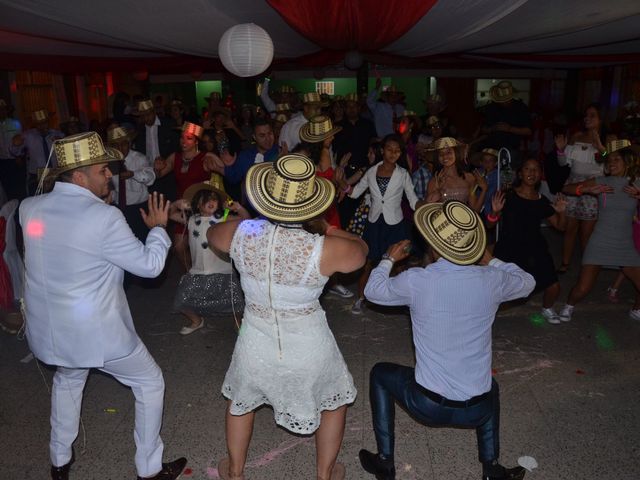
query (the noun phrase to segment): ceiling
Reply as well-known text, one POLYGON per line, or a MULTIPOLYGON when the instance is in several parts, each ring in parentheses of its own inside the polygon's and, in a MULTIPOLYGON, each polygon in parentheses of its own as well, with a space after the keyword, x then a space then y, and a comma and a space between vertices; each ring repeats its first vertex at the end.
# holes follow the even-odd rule
POLYGON ((26 0, 14 1, 0 0, 0 64, 4 70, 45 70, 66 73, 94 71, 126 71, 144 69, 151 73, 183 73, 194 70, 214 72, 223 70, 217 55, 217 45, 224 31, 235 24, 253 22, 267 30, 273 40, 275 52, 273 67, 278 70, 339 65, 348 50, 359 50, 373 64, 415 68, 428 67, 463 68, 509 66, 562 69, 613 64, 640 63, 640 1, 636 0, 387 0, 193 0, 187 2, 172 0, 26 0))

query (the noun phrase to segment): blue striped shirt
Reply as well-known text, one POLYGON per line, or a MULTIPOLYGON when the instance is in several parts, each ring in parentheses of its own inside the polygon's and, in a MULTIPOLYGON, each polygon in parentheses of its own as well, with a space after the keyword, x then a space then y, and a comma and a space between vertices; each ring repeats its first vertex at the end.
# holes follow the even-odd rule
POLYGON ((491 328, 500 303, 526 296, 531 293, 535 286, 534 278, 514 264, 492 259, 488 266, 460 266, 441 258, 424 268, 412 268, 394 277, 388 277, 393 263, 384 260, 373 270, 365 289, 365 295, 370 301, 383 305, 408 305, 410 308, 416 357, 415 379, 418 384, 451 400, 465 400, 489 391, 491 386, 492 341, 491 328))

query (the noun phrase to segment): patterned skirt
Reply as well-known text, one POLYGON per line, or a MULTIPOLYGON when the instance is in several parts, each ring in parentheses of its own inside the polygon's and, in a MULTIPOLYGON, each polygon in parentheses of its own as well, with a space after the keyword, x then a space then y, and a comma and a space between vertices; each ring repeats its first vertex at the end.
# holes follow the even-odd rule
POLYGON ((231 275, 221 273, 205 275, 187 273, 181 279, 177 288, 173 306, 175 311, 190 310, 201 316, 211 316, 222 313, 242 313, 244 306, 244 298, 238 274, 234 271, 231 275))

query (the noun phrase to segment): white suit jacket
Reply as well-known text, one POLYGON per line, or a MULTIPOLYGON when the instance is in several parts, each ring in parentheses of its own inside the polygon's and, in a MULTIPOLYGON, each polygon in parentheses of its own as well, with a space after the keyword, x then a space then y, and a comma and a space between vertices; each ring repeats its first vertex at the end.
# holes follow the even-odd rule
POLYGON ((372 223, 376 222, 381 214, 388 225, 394 225, 399 223, 403 218, 403 213, 401 207, 401 203, 403 196, 403 192, 407 197, 411 208, 415 210, 415 206, 418 200, 414 190, 411 177, 407 170, 397 165, 393 172, 386 190, 384 196, 382 196, 376 180, 377 171, 382 162, 380 162, 367 170, 364 175, 356 185, 350 195, 351 198, 359 198, 368 188, 371 196, 371 204, 368 219, 372 223))
POLYGON ((37 358, 48 364, 75 368, 102 367, 106 361, 129 355, 140 341, 135 329, 123 287, 124 269, 140 277, 155 277, 162 272, 171 242, 165 230, 158 227, 151 230, 144 245, 133 234, 120 210, 105 203, 88 190, 75 184, 56 182, 52 193, 25 199, 20 207, 20 221, 24 234, 26 281, 25 287, 26 333, 30 348, 37 358))

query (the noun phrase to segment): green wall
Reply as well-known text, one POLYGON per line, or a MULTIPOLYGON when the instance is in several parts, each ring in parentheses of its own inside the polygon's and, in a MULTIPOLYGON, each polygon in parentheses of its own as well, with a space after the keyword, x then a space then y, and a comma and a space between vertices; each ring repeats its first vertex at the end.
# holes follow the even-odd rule
POLYGON ((207 107, 208 104, 205 98, 209 97, 211 92, 218 92, 222 94, 222 81, 218 80, 212 81, 199 81, 195 82, 195 86, 197 106, 197 111, 199 115, 202 111, 202 107, 207 107))

